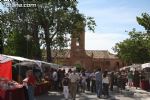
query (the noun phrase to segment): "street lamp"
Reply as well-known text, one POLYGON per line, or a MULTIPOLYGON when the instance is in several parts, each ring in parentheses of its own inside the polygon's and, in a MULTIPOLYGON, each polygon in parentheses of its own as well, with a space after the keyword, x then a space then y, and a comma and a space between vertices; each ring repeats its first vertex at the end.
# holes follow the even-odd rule
POLYGON ((32 37, 31 35, 27 34, 28 35, 24 36, 26 38, 27 42, 27 58, 28 56, 28 43, 32 37))

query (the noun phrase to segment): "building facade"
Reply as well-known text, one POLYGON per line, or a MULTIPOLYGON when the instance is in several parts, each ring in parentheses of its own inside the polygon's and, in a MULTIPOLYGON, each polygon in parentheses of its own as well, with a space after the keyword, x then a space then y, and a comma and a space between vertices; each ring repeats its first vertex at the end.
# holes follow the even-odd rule
POLYGON ((118 70, 121 66, 122 68, 123 64, 121 60, 115 55, 110 53, 109 51, 105 50, 85 50, 85 33, 84 31, 77 35, 80 35, 78 36, 72 36, 71 41, 71 49, 66 50, 65 49, 63 53, 57 52, 57 55, 55 51, 54 53, 53 51, 53 58, 55 54, 56 55, 54 59, 56 63, 60 63, 66 66, 74 66, 78 64, 79 65, 84 68, 88 70, 92 70, 94 69, 101 68, 103 70, 118 70))

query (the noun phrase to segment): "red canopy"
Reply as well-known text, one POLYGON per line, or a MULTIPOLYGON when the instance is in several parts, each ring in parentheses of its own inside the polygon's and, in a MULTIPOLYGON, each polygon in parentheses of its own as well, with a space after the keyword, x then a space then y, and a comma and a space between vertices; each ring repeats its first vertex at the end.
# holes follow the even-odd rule
POLYGON ((5 57, 1 55, 0 56, 0 78, 4 78, 10 80, 12 80, 12 63, 11 59, 5 57))

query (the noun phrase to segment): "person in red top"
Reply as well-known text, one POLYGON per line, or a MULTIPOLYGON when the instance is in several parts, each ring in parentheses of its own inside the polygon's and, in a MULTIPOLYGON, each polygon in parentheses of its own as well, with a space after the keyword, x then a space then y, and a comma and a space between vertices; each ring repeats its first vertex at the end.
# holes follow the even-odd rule
POLYGON ((36 80, 33 74, 32 70, 29 70, 28 76, 28 80, 27 84, 30 85, 35 86, 36 80))
POLYGON ((35 96, 34 98, 34 89, 36 81, 35 76, 34 78, 33 71, 32 70, 28 70, 26 73, 26 80, 25 78, 27 87, 28 95, 29 100, 34 100, 35 96))

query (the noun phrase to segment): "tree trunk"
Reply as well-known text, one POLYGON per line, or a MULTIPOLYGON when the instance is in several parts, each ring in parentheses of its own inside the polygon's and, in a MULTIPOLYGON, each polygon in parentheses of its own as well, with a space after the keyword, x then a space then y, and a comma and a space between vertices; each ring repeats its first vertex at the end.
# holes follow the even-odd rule
POLYGON ((4 50, 3 41, 3 36, 1 30, 0 31, 0 54, 3 54, 4 50))
POLYGON ((46 54, 47 60, 48 62, 52 62, 51 51, 51 41, 49 41, 50 37, 49 39, 49 29, 48 25, 45 25, 44 29, 45 33, 45 37, 46 45, 46 54))
POLYGON ((34 22, 32 27, 33 31, 33 38, 34 42, 33 46, 34 48, 32 49, 35 49, 31 51, 33 51, 33 55, 34 59, 41 60, 41 51, 39 42, 38 33, 38 24, 35 22, 34 22))

